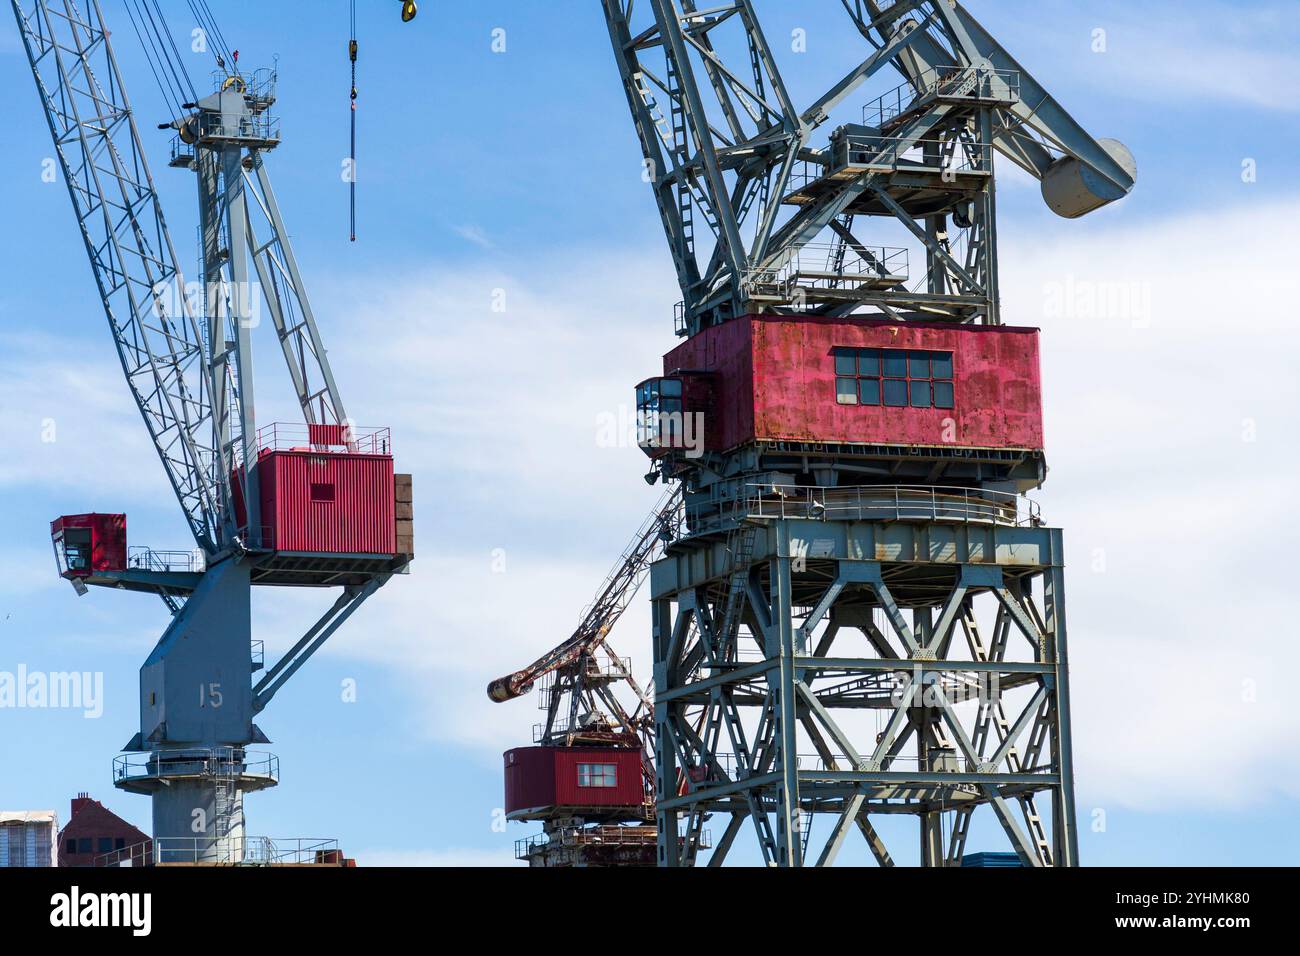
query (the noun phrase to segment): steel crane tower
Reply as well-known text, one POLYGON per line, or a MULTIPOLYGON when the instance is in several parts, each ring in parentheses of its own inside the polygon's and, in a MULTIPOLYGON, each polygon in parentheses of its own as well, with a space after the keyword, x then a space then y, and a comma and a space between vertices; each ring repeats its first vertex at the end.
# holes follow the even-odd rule
POLYGON ((124 516, 74 515, 53 523, 59 570, 84 594, 86 584, 160 594, 172 612, 171 622, 140 670, 140 727, 113 766, 116 786, 152 797, 155 862, 239 862, 245 855, 243 796, 278 783, 278 759, 247 748, 270 741, 253 720, 312 654, 392 575, 406 570, 414 551, 409 476, 394 476, 388 430, 358 429, 347 416, 270 180, 265 157, 279 144, 273 72, 239 73, 236 56, 224 62, 211 94, 188 104, 169 125, 175 134, 170 166, 193 171, 198 186, 202 291, 187 290, 98 0, 12 0, 12 5, 126 379, 192 534, 199 555, 126 548, 124 516), (320 619, 269 670, 254 651, 251 600, 253 586, 342 588, 320 619), (258 427, 254 383, 254 329, 259 295, 270 317, 302 415, 301 425, 258 427))
POLYGON ((923 865, 961 865, 977 812, 986 812, 1024 866, 1077 864, 1061 531, 1047 526, 1027 493, 1045 479, 1036 329, 1005 324, 999 299, 995 155, 1040 180, 1046 203, 1070 219, 1127 196, 1136 182, 1133 156, 1117 140, 1094 140, 956 0, 840 0, 864 52, 838 82, 806 106, 795 105, 751 0, 698 5, 694 0, 601 0, 612 46, 681 288, 675 330, 685 340, 665 358, 663 373, 638 387, 641 441, 659 476, 683 487, 686 530, 651 567, 658 856, 661 866, 692 865, 704 821, 715 815, 726 824, 709 862, 717 866, 746 830, 770 865, 830 864, 855 830, 882 866, 895 859, 876 825, 887 814, 916 819, 923 865), (857 104, 863 86, 888 66, 904 80, 819 140, 821 127, 857 104), (705 453, 696 457, 683 449, 683 431, 695 420, 706 430, 705 453), (890 248, 866 236, 892 230, 902 244, 890 248), (913 281, 908 251, 918 247, 925 267, 913 281))

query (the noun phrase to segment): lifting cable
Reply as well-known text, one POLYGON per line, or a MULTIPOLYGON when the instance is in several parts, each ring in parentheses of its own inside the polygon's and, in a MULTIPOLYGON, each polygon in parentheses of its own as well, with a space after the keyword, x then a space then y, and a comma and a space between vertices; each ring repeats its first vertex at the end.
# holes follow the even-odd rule
POLYGON ((350 111, 351 131, 349 177, 350 201, 350 241, 356 242, 356 228, 357 132, 357 94, 356 77, 358 53, 358 45, 356 29, 356 0, 350 0, 350 37, 348 48, 351 72, 350 111))
POLYGON ((174 121, 184 112, 184 104, 192 102, 195 98, 194 87, 156 0, 127 0, 126 9, 146 59, 174 121))
MULTIPOLYGON (((357 236, 356 191, 357 187, 357 67, 359 48, 357 37, 357 7, 356 0, 350 0, 350 32, 348 46, 348 54, 351 72, 350 97, 350 147, 348 176, 349 192, 350 242, 356 242, 357 236)), ((403 22, 409 23, 417 17, 418 9, 416 0, 402 0, 401 18, 403 22)))
POLYGON ((238 54, 232 54, 206 0, 188 0, 188 4, 201 29, 216 60, 218 68, 229 75, 237 70, 236 62, 238 54))

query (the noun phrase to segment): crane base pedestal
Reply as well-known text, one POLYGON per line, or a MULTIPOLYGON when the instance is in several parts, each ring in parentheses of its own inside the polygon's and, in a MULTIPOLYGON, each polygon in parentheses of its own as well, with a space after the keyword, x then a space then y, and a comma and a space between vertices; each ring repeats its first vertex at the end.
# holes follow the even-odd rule
POLYGON ((756 833, 763 862, 773 866, 829 865, 855 831, 881 865, 893 865, 902 814, 916 818, 921 865, 958 867, 966 850, 1013 848, 1025 866, 1074 865, 1077 859, 1069 716, 1061 531, 1036 525, 992 520, 893 520, 757 519, 746 516, 728 531, 682 539, 651 569, 655 676, 658 854, 660 866, 693 865, 696 834, 710 818, 726 821, 709 864, 721 863, 743 831, 756 833), (1050 821, 1034 802, 1045 797, 1050 821))
POLYGON ((114 765, 115 786, 124 791, 152 796, 153 861, 159 864, 237 864, 243 861, 244 845, 243 795, 278 785, 278 759, 271 754, 246 752, 241 748, 215 748, 209 749, 171 750, 119 756, 114 765))

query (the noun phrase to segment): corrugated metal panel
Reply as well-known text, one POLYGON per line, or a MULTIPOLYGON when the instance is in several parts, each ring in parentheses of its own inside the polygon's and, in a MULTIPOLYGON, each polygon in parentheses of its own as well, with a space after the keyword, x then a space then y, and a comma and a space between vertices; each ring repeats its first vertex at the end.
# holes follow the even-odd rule
POLYGON ((716 404, 705 421, 705 444, 709 450, 724 451, 755 440, 917 445, 1040 450, 1043 446, 1038 330, 1028 328, 859 321, 813 317, 764 316, 740 319, 703 331, 665 356, 665 374, 680 369, 716 372, 716 404), (838 347, 952 351, 955 361, 955 407, 951 409, 850 405, 836 402, 833 350, 838 347))
POLYGON ((346 438, 347 426, 339 424, 308 424, 309 444, 314 445, 346 445, 346 438))
POLYGON ((555 800, 557 805, 578 807, 591 806, 603 807, 640 806, 644 795, 641 773, 641 756, 639 751, 585 748, 557 748, 555 752, 555 800), (585 787, 579 785, 579 764, 613 765, 616 769, 616 780, 614 787, 585 787))
POLYGON ((533 809, 551 807, 555 802, 555 762, 552 748, 540 747, 528 747, 507 751, 504 755, 505 799, 505 809, 508 815, 533 809))
POLYGON ((270 529, 272 546, 281 551, 310 552, 338 554, 396 554, 396 530, 394 514, 394 474, 392 457, 294 452, 265 452, 258 461, 264 525, 270 529))
POLYGON ((531 747, 512 750, 504 753, 506 814, 558 807, 640 807, 643 799, 640 752, 634 750, 579 747, 531 747), (614 787, 579 786, 579 764, 614 765, 616 775, 614 787))
POLYGON ((681 370, 715 372, 706 388, 690 381, 690 376, 686 376, 687 404, 697 389, 712 396, 712 407, 704 410, 704 442, 707 449, 724 451, 753 440, 755 407, 752 326, 750 322, 742 319, 709 328, 680 345, 664 358, 664 374, 672 374, 681 370))

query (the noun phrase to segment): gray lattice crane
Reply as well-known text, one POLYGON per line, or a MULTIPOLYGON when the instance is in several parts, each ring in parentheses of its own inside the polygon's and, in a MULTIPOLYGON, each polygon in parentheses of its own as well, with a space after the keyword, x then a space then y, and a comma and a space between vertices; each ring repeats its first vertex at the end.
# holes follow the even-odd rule
POLYGON ((61 517, 52 527, 60 572, 84 593, 88 585, 158 593, 173 612, 172 620, 140 671, 140 729, 114 764, 116 785, 152 797, 155 862, 237 862, 245 856, 243 794, 277 784, 278 760, 246 748, 269 740, 252 720, 313 653, 375 592, 409 564, 414 550, 409 476, 395 476, 388 430, 356 428, 346 413, 271 183, 266 156, 279 145, 274 72, 241 73, 237 55, 213 32, 220 69, 210 95, 195 96, 154 3, 140 6, 135 26, 180 96, 171 102, 172 166, 196 174, 203 281, 186 286, 98 0, 12 0, 12 6, 124 373, 196 544, 193 553, 127 549, 124 515, 80 515, 61 517), (342 588, 336 601, 278 662, 266 668, 253 643, 251 595, 253 586, 342 588), (300 424, 259 426, 254 385, 254 332, 265 308, 303 418, 300 424))
POLYGON ((689 528, 651 569, 659 863, 692 864, 706 818, 728 821, 709 863, 720 864, 743 829, 752 829, 767 864, 831 863, 855 830, 883 866, 895 860, 871 821, 873 814, 911 814, 919 823, 922 864, 962 863, 975 810, 988 807, 1024 866, 1077 863, 1060 531, 1046 526, 1028 493, 1045 479, 1038 329, 1002 321, 998 274, 995 156, 1038 178, 1046 205, 1070 219, 1128 196, 1135 183, 1134 157, 1117 140, 1095 139, 955 0, 838 0, 865 47, 838 82, 806 103, 795 103, 751 0, 601 0, 611 41, 681 290, 675 330, 684 340, 637 391, 642 443, 660 477, 682 484, 689 528), (863 740, 841 711, 878 714, 877 736, 863 740), (865 85, 888 67, 904 82, 865 101, 865 85), (985 695, 973 722, 955 707, 978 691, 985 695), (813 822, 832 819, 819 850, 809 841, 813 822), (914 278, 909 257, 919 247, 925 264, 914 278), (1037 794, 1051 800, 1050 820, 1034 802, 1037 794))

